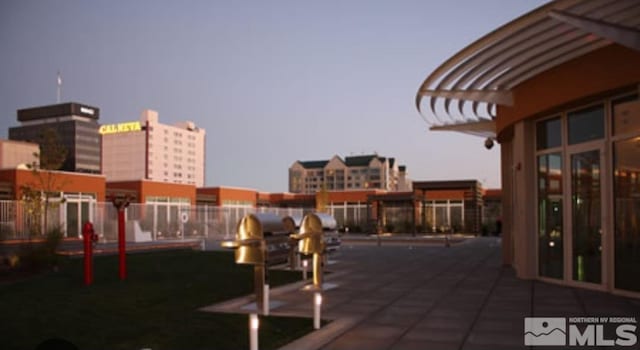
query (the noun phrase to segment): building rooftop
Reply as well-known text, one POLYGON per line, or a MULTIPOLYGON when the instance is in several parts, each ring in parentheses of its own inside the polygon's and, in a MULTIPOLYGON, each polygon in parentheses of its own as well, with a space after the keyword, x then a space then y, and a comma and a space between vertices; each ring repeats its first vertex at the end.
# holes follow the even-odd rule
MULTIPOLYGON (((280 348, 288 349, 531 349, 525 343, 523 325, 526 317, 540 316, 565 318, 574 316, 603 317, 636 317, 640 312, 640 301, 593 290, 577 289, 545 282, 517 279, 513 269, 502 265, 500 239, 493 237, 453 237, 451 247, 445 247, 443 237, 364 237, 360 235, 342 235, 343 245, 347 245, 336 264, 326 267, 337 273, 327 274, 326 282, 339 287, 323 291, 322 317, 332 322, 280 348)), ((271 310, 272 316, 307 317, 313 314, 313 305, 301 292, 303 281, 293 286, 274 288, 272 292, 284 304, 271 310)), ((246 297, 206 307, 202 311, 216 312, 248 313, 246 305, 252 301, 246 297)))
POLYGON ((73 115, 85 117, 90 119, 99 120, 99 108, 75 102, 65 103, 21 109, 17 110, 17 120, 21 122, 25 122, 43 119, 67 116, 73 115))
POLYGON ((321 160, 317 161, 299 161, 300 164, 306 169, 317 169, 324 168, 329 161, 327 160, 321 160))

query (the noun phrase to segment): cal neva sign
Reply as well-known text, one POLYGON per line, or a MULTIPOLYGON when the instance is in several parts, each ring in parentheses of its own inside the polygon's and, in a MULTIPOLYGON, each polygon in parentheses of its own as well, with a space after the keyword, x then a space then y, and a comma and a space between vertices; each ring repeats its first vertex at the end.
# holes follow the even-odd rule
POLYGON ((567 318, 561 317, 529 317, 524 319, 524 342, 526 346, 582 346, 629 347, 637 344, 637 321, 635 317, 571 317, 567 318))
POLYGON ((125 123, 113 124, 105 125, 101 126, 99 130, 99 134, 109 134, 129 132, 137 131, 141 131, 142 129, 140 122, 129 122, 125 123))

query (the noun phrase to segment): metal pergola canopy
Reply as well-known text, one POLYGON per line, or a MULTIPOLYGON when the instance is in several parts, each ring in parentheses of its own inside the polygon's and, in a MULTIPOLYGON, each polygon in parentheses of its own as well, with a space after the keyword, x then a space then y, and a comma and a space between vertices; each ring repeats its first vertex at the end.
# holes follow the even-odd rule
POLYGON ((485 137, 495 137, 496 105, 513 106, 512 88, 525 81, 547 70, 608 45, 615 43, 640 51, 640 0, 560 0, 551 2, 520 17, 488 34, 465 48, 445 62, 428 76, 417 92, 416 106, 421 115, 433 130, 452 130, 485 137))

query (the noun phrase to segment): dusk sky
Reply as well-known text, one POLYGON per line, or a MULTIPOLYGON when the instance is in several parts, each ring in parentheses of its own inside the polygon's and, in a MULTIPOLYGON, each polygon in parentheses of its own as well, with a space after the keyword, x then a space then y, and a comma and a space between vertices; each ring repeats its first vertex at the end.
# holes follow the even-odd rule
POLYGON ((489 188, 500 187, 499 146, 487 152, 482 138, 450 132, 431 132, 415 108, 414 97, 422 81, 439 65, 473 41, 513 19, 547 2, 530 0, 408 1, 331 0, 325 1, 276 0, 268 1, 68 1, 2 0, 0 8, 0 137, 6 138, 9 126, 17 126, 16 109, 56 103, 57 71, 62 73, 62 102, 79 102, 101 108, 101 124, 138 120, 143 109, 157 110, 161 123, 172 124, 186 119, 207 130, 206 185, 247 187, 265 191, 280 192, 287 190, 288 168, 296 160, 330 159, 335 153, 341 156, 377 153, 405 164, 412 180, 478 179, 489 188))

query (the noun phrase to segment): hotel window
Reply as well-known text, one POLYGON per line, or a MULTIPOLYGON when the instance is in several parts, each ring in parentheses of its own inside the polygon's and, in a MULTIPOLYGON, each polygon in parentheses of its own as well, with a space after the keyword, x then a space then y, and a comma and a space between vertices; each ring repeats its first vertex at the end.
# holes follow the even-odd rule
POLYGON ((603 105, 596 105, 598 106, 591 107, 574 112, 568 113, 568 142, 570 145, 585 142, 604 138, 604 110, 603 105))
POLYGON ((560 279, 564 277, 563 222, 563 177, 562 152, 560 148, 562 144, 562 117, 554 117, 537 122, 536 129, 536 147, 538 151, 537 162, 538 228, 537 240, 538 244, 538 272, 540 276, 560 279))
POLYGON ((537 123, 537 131, 536 135, 537 143, 537 150, 553 148, 561 146, 561 117, 556 117, 554 118, 545 120, 537 123))
POLYGON ((539 273, 541 276, 562 279, 564 262, 563 251, 563 222, 562 157, 561 153, 551 153, 538 156, 538 247, 539 273))
POLYGON ((613 102, 612 107, 612 115, 613 131, 614 135, 621 135, 627 133, 633 133, 640 132, 640 101, 636 95, 632 95, 632 96, 621 98, 613 102))
POLYGON ((640 230, 640 100, 636 94, 612 101, 612 118, 614 139, 613 146, 613 158, 614 226, 615 288, 640 292, 640 230))

